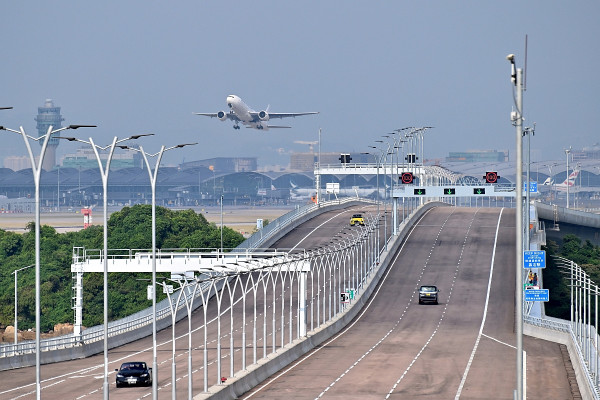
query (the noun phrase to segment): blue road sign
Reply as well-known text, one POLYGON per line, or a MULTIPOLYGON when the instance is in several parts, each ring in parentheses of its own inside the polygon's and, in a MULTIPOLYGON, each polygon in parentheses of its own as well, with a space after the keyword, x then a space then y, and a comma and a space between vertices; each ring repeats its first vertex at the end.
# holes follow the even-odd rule
POLYGON ((539 301, 548 302, 549 300, 549 289, 526 289, 525 292, 525 301, 539 301))
MULTIPOLYGON (((529 192, 532 193, 537 193, 537 182, 534 181, 529 183, 529 192)), ((527 191, 527 183, 525 182, 523 182, 523 191, 527 191)))
POLYGON ((546 268, 546 252, 543 250, 530 250, 528 251, 524 251, 523 256, 523 266, 525 269, 538 268, 546 268))

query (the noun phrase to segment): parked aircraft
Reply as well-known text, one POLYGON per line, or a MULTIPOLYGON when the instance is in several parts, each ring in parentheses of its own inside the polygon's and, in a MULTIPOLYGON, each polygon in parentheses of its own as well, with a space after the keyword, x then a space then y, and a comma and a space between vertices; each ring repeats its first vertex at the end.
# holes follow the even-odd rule
POLYGON ((554 190, 562 192, 562 191, 566 191, 568 186, 569 190, 574 188, 576 180, 581 170, 575 169, 561 184, 553 184, 553 181, 549 178, 542 184, 546 186, 551 186, 554 190))
POLYGON ((223 121, 228 119, 234 121, 233 129, 240 129, 239 122, 247 127, 262 130, 267 130, 271 128, 292 128, 289 126, 269 125, 268 121, 274 118, 280 118, 278 119, 315 114, 319 112, 287 113, 274 113, 268 111, 269 107, 265 110, 259 111, 255 111, 243 102, 241 98, 235 95, 229 95, 227 98, 227 104, 229 108, 229 112, 221 111, 214 113, 193 113, 196 115, 215 117, 223 121))

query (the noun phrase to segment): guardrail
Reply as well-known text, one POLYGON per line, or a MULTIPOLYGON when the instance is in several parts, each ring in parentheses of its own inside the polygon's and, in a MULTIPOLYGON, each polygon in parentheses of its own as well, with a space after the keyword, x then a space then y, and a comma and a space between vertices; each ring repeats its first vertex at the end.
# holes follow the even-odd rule
MULTIPOLYGON (((79 338, 71 334, 53 338, 48 338, 40 341, 40 350, 43 352, 64 349, 85 344, 91 344, 104 339, 104 325, 98 325, 84 330, 79 338)), ((149 325, 153 322, 152 313, 151 307, 126 317, 109 323, 108 328, 108 336, 111 337, 149 325)), ((8 357, 30 353, 35 353, 36 349, 36 345, 35 341, 24 341, 17 344, 6 344, 0 346, 0 358, 4 357, 8 357)), ((170 316, 171 311, 168 299, 165 299, 157 304, 157 309, 156 320, 159 321, 170 316)), ((186 302, 191 300, 192 296, 189 292, 184 294, 186 301, 181 302, 176 311, 177 313, 186 307, 186 302)), ((200 290, 196 291, 195 299, 201 296, 201 292, 205 292, 210 289, 210 283, 203 283, 200 290)), ((195 308, 199 307, 201 303, 199 301, 195 308)))

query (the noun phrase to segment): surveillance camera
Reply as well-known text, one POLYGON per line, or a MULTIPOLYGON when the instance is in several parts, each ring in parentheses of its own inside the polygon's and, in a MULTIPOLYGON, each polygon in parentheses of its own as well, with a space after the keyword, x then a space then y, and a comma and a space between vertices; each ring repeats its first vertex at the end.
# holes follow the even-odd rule
POLYGON ((506 59, 511 62, 514 62, 514 59, 515 55, 514 54, 510 54, 506 56, 506 59))

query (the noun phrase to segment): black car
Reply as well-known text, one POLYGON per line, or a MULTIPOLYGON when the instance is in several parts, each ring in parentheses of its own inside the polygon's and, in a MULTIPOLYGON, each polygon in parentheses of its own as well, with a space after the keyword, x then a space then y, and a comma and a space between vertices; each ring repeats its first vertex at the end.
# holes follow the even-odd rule
POLYGON ((140 385, 151 386, 152 384, 152 369, 148 368, 146 362, 126 362, 121 365, 120 369, 114 369, 117 371, 116 378, 116 387, 140 385))
POLYGON ((431 302, 438 305, 438 293, 441 291, 434 285, 424 285, 419 288, 419 305, 427 302, 431 302))

